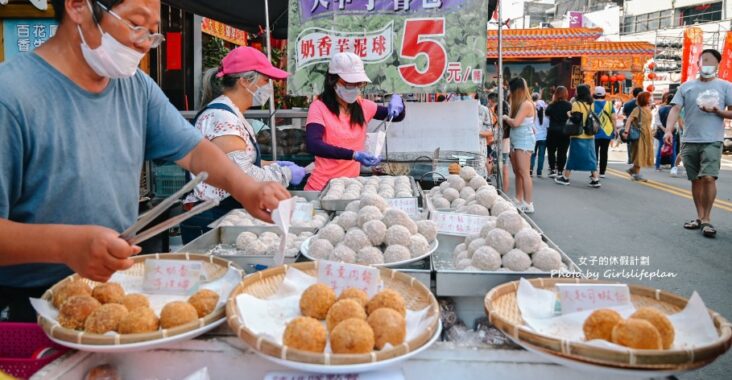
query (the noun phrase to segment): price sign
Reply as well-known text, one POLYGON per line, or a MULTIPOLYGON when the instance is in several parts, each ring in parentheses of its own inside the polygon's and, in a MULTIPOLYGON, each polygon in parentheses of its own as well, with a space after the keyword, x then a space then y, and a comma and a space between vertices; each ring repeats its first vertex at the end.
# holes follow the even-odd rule
POLYGON ((158 293, 188 295, 199 289, 203 264, 201 261, 185 260, 149 259, 144 262, 144 270, 143 289, 149 293, 158 293))
POLYGON ((558 291, 562 314, 567 314, 580 311, 602 308, 626 305, 630 303, 630 295, 628 286, 624 284, 555 284, 558 291))
POLYGON ((484 78, 488 13, 488 0, 289 0, 288 49, 288 91, 294 95, 315 95, 321 93, 326 64, 335 53, 352 52, 363 60, 367 74, 373 82, 366 90, 406 93, 474 92, 483 86, 484 78))
POLYGON ((399 209, 405 212, 411 216, 419 216, 419 210, 418 205, 417 198, 391 198, 386 200, 391 208, 399 209))
POLYGON ((468 214, 445 212, 439 212, 439 211, 432 214, 432 218, 431 219, 435 221, 438 227, 438 232, 442 234, 465 236, 471 236, 478 235, 483 226, 488 222, 488 217, 468 214))
POLYGON ((301 202, 297 202, 292 216, 292 224, 301 224, 311 222, 313 218, 314 214, 314 208, 311 203, 301 202))
POLYGON ((328 261, 322 260, 318 262, 318 282, 326 284, 333 288, 336 294, 340 294, 341 291, 347 288, 357 288, 363 290, 371 297, 377 293, 381 285, 379 270, 374 267, 328 261))

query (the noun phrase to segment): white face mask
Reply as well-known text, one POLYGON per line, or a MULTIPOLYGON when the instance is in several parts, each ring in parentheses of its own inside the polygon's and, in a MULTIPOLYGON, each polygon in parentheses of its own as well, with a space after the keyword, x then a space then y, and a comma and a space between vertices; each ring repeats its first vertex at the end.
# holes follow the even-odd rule
POLYGON ((260 87, 253 93, 249 88, 245 88, 253 95, 252 102, 252 106, 261 106, 265 104, 273 94, 274 92, 271 82, 268 83, 260 87))
POLYGON ((700 71, 700 76, 703 78, 712 78, 716 76, 717 66, 712 65, 706 66, 708 65, 702 65, 700 71))
POLYGON ((76 25, 82 40, 81 47, 83 56, 88 65, 100 76, 110 78, 124 78, 133 76, 136 72, 138 66, 144 55, 136 50, 122 44, 109 34, 105 32, 97 25, 102 35, 101 43, 99 47, 92 49, 88 46, 78 25, 76 25))
POLYGON ((335 92, 343 101, 349 104, 355 103, 358 97, 359 97, 361 93, 360 88, 356 87, 351 89, 349 89, 339 84, 336 84, 335 92))

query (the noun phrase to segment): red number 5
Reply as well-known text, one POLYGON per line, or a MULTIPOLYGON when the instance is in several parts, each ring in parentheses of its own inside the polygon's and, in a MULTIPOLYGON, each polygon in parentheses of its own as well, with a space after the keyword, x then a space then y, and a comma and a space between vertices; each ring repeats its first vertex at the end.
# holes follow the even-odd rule
POLYGON ((415 59, 421 54, 427 55, 427 63, 425 71, 420 71, 417 67, 415 63, 405 64, 398 67, 401 76, 405 82, 411 85, 419 87, 424 87, 432 85, 439 81, 443 76, 445 72, 447 64, 447 54, 443 45, 439 42, 432 39, 427 39, 423 37, 439 37, 445 35, 445 22, 444 18, 430 18, 426 19, 410 19, 405 21, 404 32, 400 54, 400 58, 415 59))

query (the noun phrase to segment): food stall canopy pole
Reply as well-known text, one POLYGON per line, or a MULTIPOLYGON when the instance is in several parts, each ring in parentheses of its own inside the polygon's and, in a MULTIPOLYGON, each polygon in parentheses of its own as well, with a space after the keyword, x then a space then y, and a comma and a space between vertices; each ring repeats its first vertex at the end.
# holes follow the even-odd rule
MULTIPOLYGON (((276 130, 274 93, 269 98, 270 122, 269 121, 271 135, 272 153, 272 160, 277 162, 277 137, 276 130)), ((264 0, 265 19, 266 35, 265 33, 267 56, 269 61, 272 62, 271 41, 271 36, 269 8, 269 0, 264 0)), ((269 78, 269 85, 273 87, 273 81, 269 78)))
POLYGON ((496 185, 498 189, 503 189, 502 182, 507 179, 502 178, 503 168, 504 165, 502 157, 503 139, 503 103, 504 99, 503 78, 502 37, 502 13, 500 0, 497 5, 498 28, 497 31, 497 46, 498 64, 497 71, 498 93, 497 105, 498 111, 497 113, 498 123, 496 143, 496 158, 498 167, 498 171, 496 175, 496 185))

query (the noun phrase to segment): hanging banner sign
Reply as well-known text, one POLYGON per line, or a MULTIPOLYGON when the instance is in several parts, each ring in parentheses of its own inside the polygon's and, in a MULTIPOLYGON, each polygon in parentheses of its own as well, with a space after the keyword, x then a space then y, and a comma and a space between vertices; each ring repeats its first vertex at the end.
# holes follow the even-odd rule
POLYGON ((721 62, 719 66, 719 78, 728 81, 732 80, 732 31, 728 31, 726 34, 725 41, 722 53, 722 58, 721 62))
POLYGON ((698 64, 699 58, 703 49, 703 31, 697 27, 691 27, 684 30, 683 43, 682 71, 681 76, 681 81, 682 83, 690 79, 696 79, 699 69, 698 64))
POLYGON ((246 32, 211 19, 204 17, 203 16, 201 24, 201 30, 202 32, 240 46, 247 46, 247 36, 246 32))
POLYGON ((55 34, 58 27, 58 22, 52 19, 7 19, 2 22, 2 29, 4 54, 6 60, 19 53, 28 52, 33 50, 44 43, 55 34))
POLYGON ((330 57, 339 52, 352 52, 360 56, 365 64, 366 73, 373 82, 364 92, 370 93, 393 92, 400 93, 475 92, 484 82, 487 11, 489 0, 290 0, 288 35, 288 93, 295 95, 316 95, 321 92, 330 57))

